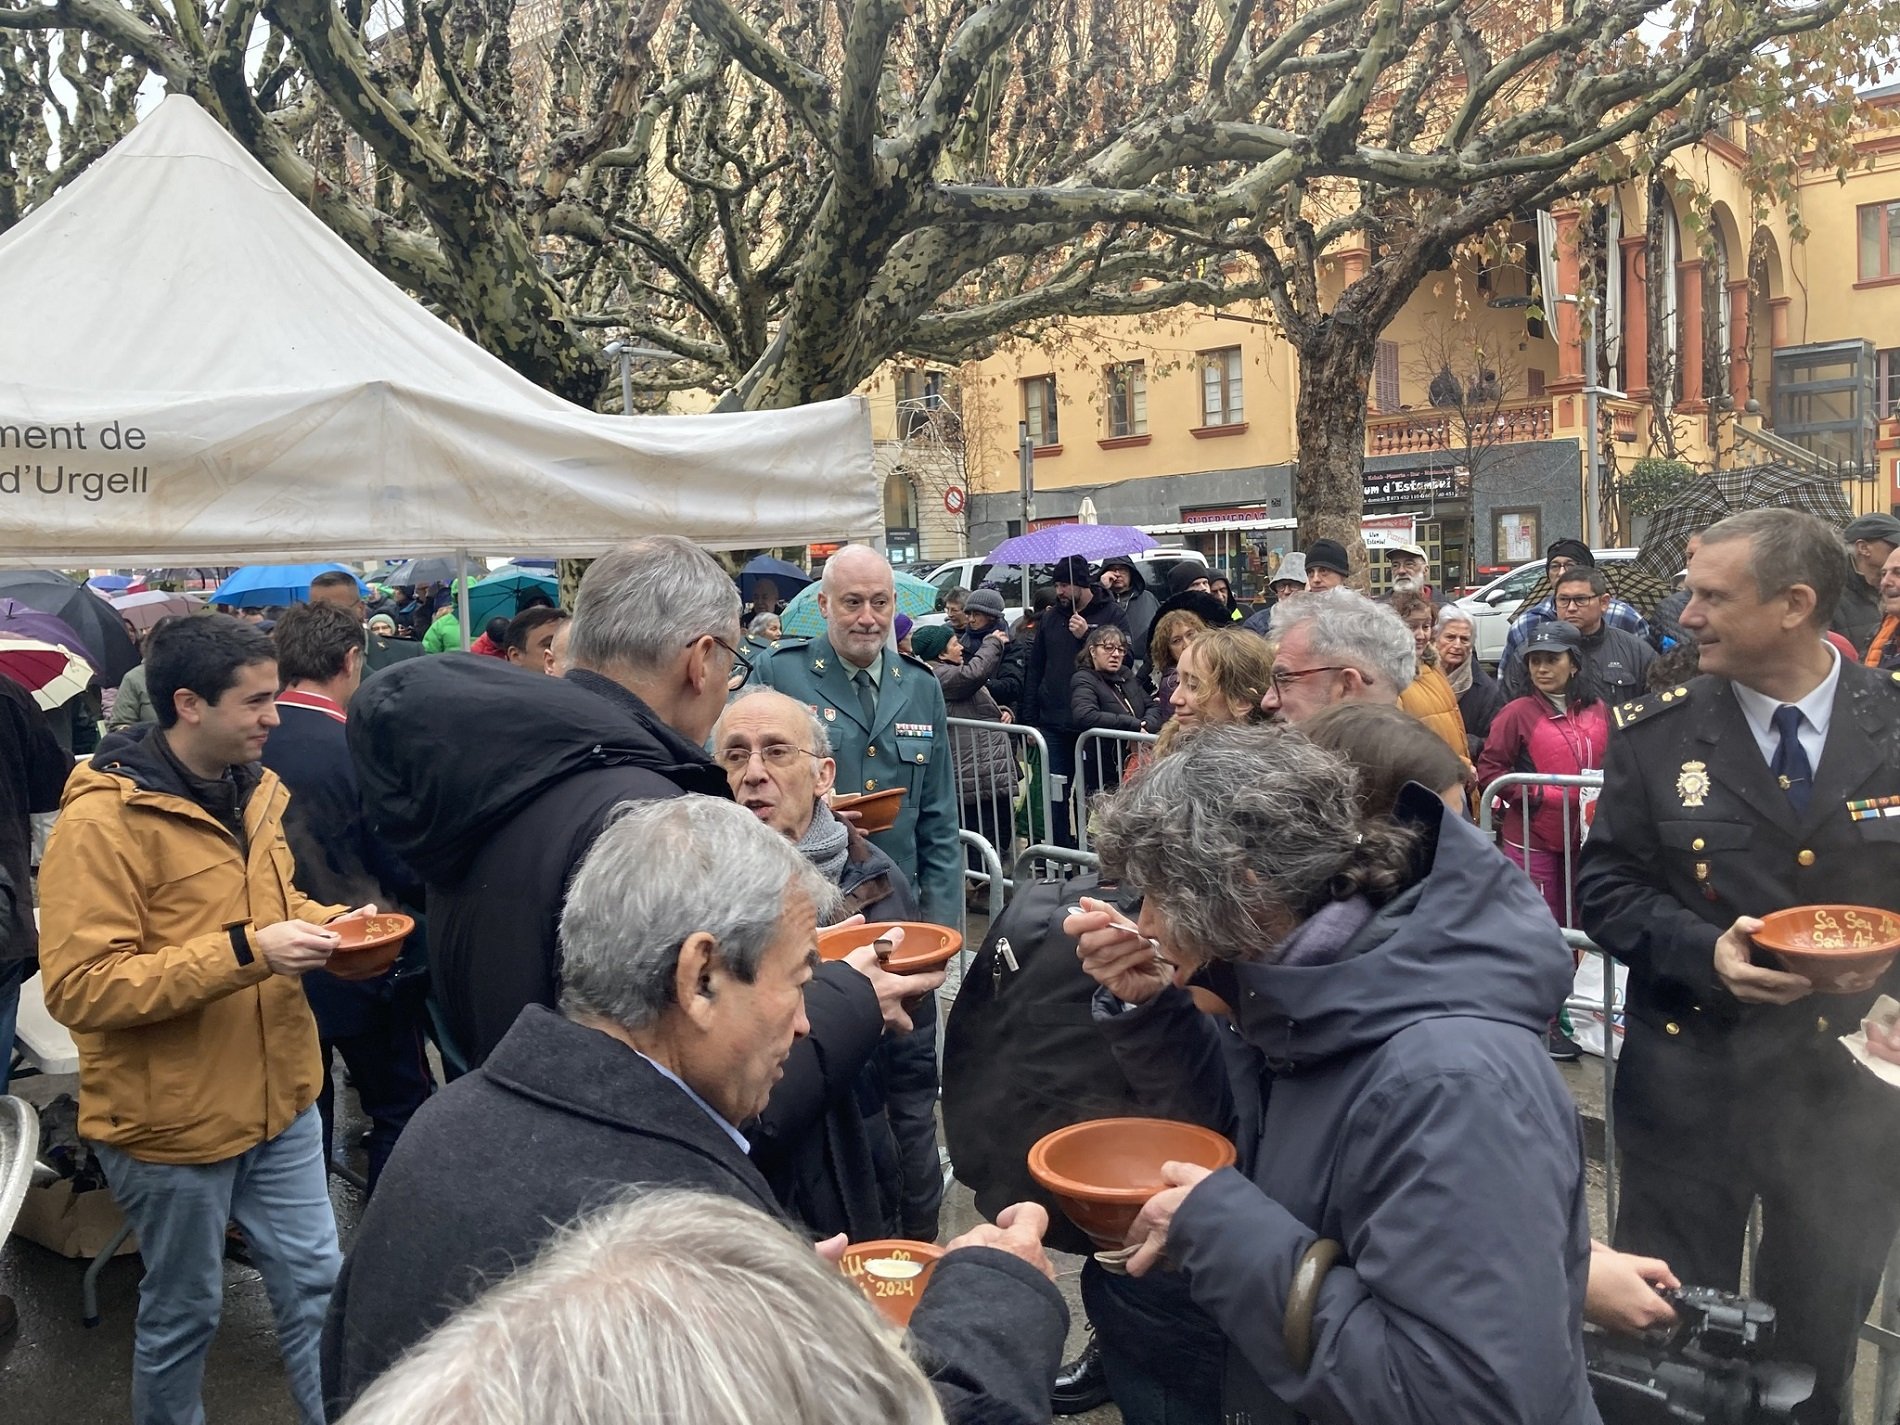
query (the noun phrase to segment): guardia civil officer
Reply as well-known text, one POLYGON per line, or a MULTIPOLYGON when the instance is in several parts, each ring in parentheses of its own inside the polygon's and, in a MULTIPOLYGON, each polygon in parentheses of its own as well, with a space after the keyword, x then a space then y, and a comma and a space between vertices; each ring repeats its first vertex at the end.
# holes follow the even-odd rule
POLYGON ((1753 1199, 1762 1201, 1762 1234, 1752 1290, 1778 1310, 1777 1355, 1812 1365, 1818 1384, 1801 1420, 1837 1425, 1848 1394, 1857 1331, 1873 1300, 1900 1211, 1900 1093, 1863 1070, 1841 1045, 1881 990, 1900 994, 1900 967, 1854 995, 1819 994, 1749 939, 1761 915, 1791 906, 1840 901, 1900 909, 1900 677, 1845 662, 1822 636, 1846 575, 1838 532, 1808 514, 1757 509, 1711 526, 1691 562, 1682 625, 1699 645, 1703 677, 1619 707, 1593 829, 1582 851, 1579 898, 1584 929, 1630 968, 1626 1038, 1614 1096, 1622 1184, 1616 1246, 1665 1258, 1684 1282, 1735 1289, 1739 1283, 1746 1221, 1753 1199))
POLYGON ((958 802, 941 689, 928 665, 895 652, 889 637, 896 613, 894 579, 889 563, 874 549, 856 545, 842 547, 826 562, 818 598, 828 632, 812 639, 786 638, 756 662, 750 680, 786 693, 809 706, 825 721, 837 763, 836 788, 842 795, 906 788, 895 825, 869 839, 894 859, 919 892, 925 921, 951 926, 960 925, 963 860, 958 837, 958 802))

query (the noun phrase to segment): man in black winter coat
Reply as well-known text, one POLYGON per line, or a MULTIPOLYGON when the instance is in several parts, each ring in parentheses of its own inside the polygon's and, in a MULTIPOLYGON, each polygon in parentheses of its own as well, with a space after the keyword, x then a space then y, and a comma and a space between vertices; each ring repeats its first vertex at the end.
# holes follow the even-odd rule
POLYGON ((1076 730, 1070 708, 1072 680, 1084 642, 1094 628, 1110 624, 1128 633, 1127 615, 1097 580, 1087 560, 1072 555, 1057 564, 1053 575, 1058 601, 1038 619, 1036 636, 1029 653, 1021 721, 1040 729, 1049 748, 1050 776, 1065 779, 1055 800, 1055 838, 1066 845, 1074 837, 1067 816, 1067 781, 1073 777, 1076 730))
POLYGON ((1100 580, 1103 588, 1122 610, 1131 642, 1130 667, 1139 675, 1145 675, 1149 642, 1154 622, 1159 613, 1160 601, 1148 587, 1142 574, 1129 557, 1119 555, 1106 558, 1101 565, 1100 580))
MULTIPOLYGON (((443 1091, 415 1118, 368 1207, 333 1295, 323 1346, 324 1401, 334 1419, 402 1354, 490 1284, 524 1265, 558 1228, 642 1185, 695 1188, 780 1215, 773 1192, 748 1156, 749 1138, 793 1047, 807 1032, 803 993, 813 974, 815 929, 836 891, 781 838, 729 803, 689 797, 635 806, 600 834, 574 877, 560 926, 562 1009, 528 1008, 482 1067, 443 1091)), ((913 1344, 951 1421, 1046 1421, 1048 1384, 1068 1321, 1038 1246, 1017 1253, 973 1244, 951 1252, 919 1302, 913 1344)))
MULTIPOLYGON (((276 703, 279 722, 265 746, 262 763, 281 778, 292 795, 283 820, 299 890, 324 903, 375 904, 421 916, 425 891, 415 875, 368 826, 347 745, 347 709, 368 667, 360 627, 352 613, 319 600, 289 608, 272 631, 283 688, 276 703)), ((400 1133, 434 1087, 425 1049, 426 936, 412 934, 397 965, 369 980, 345 980, 322 968, 309 971, 301 980, 318 1027, 325 1076, 318 1100, 326 1163, 331 1157, 334 1122, 334 1052, 341 1054, 370 1123, 366 1178, 372 1191, 400 1133)))
MULTIPOLYGON (((935 1241, 943 1186, 935 1122, 938 1081, 935 1016, 913 1022, 904 1002, 917 1006, 942 983, 944 975, 895 976, 878 969, 875 954, 865 946, 845 962, 862 972, 877 991, 883 1033, 863 1036, 859 1054, 836 1049, 826 1055, 822 1075, 809 1076, 811 1128, 789 1138, 754 1141, 753 1158, 787 1210, 820 1237, 843 1231, 853 1242, 898 1236, 935 1241)), ((774 690, 749 688, 736 697, 713 731, 714 758, 725 771, 735 801, 796 847, 844 897, 837 919, 860 913, 868 921, 916 921, 921 917, 916 893, 895 862, 825 804, 836 771, 825 726, 806 705, 774 690)))
POLYGON ((378 830, 423 877, 430 891, 430 957, 433 988, 455 1050, 471 1067, 486 1058, 527 1004, 554 1005, 557 987, 555 928, 567 880, 616 806, 626 802, 698 793, 727 798, 726 778, 701 750, 734 679, 741 676, 738 591, 712 558, 683 539, 659 537, 634 542, 594 562, 581 584, 569 647, 570 672, 557 681, 492 660, 447 654, 394 666, 365 685, 352 710, 348 735, 366 805, 378 830))

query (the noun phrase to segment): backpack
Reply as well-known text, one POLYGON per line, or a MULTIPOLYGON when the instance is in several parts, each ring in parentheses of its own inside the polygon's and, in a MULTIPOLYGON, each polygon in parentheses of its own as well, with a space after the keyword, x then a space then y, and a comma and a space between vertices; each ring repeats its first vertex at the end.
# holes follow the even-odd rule
POLYGON ((1028 882, 994 923, 964 977, 946 1024, 942 1061, 942 1112, 946 1143, 956 1177, 974 1191, 978 1208, 989 1220, 1015 1201, 1037 1201, 1049 1210, 1052 1225, 1044 1243, 1053 1250, 1085 1255, 1095 1249, 1028 1172, 1027 1154, 1037 1139, 1058 1128, 1090 1119, 1143 1114, 1107 1040, 1092 1018, 1090 1003, 1097 985, 1081 967, 1074 940, 1060 929, 1065 909, 1084 894, 1107 901, 1132 914, 1140 899, 1088 872, 1060 882, 1028 882))

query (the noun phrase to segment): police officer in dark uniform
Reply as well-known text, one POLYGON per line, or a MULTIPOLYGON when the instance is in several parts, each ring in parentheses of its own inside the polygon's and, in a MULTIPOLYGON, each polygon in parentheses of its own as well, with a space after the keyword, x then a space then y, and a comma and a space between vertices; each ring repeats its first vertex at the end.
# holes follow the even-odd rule
POLYGON ((1812 1365, 1818 1384, 1801 1420, 1837 1425, 1848 1397, 1857 1331, 1874 1299, 1900 1213, 1900 1093, 1863 1070, 1837 1040, 1856 1029, 1878 992, 1900 993, 1900 966, 1857 994, 1819 994, 1750 941, 1762 915, 1788 907, 1840 901, 1900 910, 1900 675, 1871 671, 1841 658, 1822 637, 1846 573, 1837 530, 1793 510, 1758 510, 1727 518, 1706 532, 1688 574, 1692 597, 1680 620, 1700 646, 1703 677, 1619 707, 1594 826, 1583 848, 1578 899, 1585 931, 1629 967, 1626 1041, 1619 1061, 1614 1105, 1622 1191, 1615 1245, 1666 1259, 1683 1282, 1737 1290, 1750 1203, 1762 1202, 1762 1233, 1752 1291, 1778 1309, 1778 1355, 1812 1365))

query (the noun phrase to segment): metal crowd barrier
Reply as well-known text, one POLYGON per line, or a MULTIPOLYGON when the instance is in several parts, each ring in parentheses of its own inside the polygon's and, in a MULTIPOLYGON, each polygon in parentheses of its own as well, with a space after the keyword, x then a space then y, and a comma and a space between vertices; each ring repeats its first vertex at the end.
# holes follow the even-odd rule
MULTIPOLYGON (((1596 792, 1602 790, 1603 780, 1601 772, 1589 772, 1579 775, 1509 773, 1496 779, 1482 790, 1479 825, 1486 834, 1496 836, 1501 847, 1507 844, 1495 824, 1494 798, 1498 790, 1512 787, 1574 789, 1596 792)), ((1575 897, 1576 853, 1582 841, 1581 810, 1567 793, 1558 799, 1564 848, 1560 854, 1564 889, 1564 914, 1559 917, 1559 924, 1568 929, 1577 928, 1575 897)), ((1523 840, 1507 843, 1523 853, 1522 865, 1528 866, 1530 859, 1530 814, 1523 817, 1523 840)))
MULTIPOLYGON (((960 829, 980 838, 996 852, 1000 865, 1009 866, 1016 844, 1050 840, 1053 820, 1049 747, 1040 730, 1020 724, 958 718, 947 719, 956 776, 960 829), (973 774, 966 780, 961 769, 971 764, 973 774)), ((966 878, 980 881, 981 867, 966 860, 966 878)))
POLYGON ((1074 818, 1077 847, 1086 852, 1089 846, 1089 800, 1117 790, 1127 770, 1129 757, 1158 741, 1157 735, 1144 732, 1107 729, 1087 729, 1078 735, 1075 747, 1075 768, 1070 803, 1074 818))

